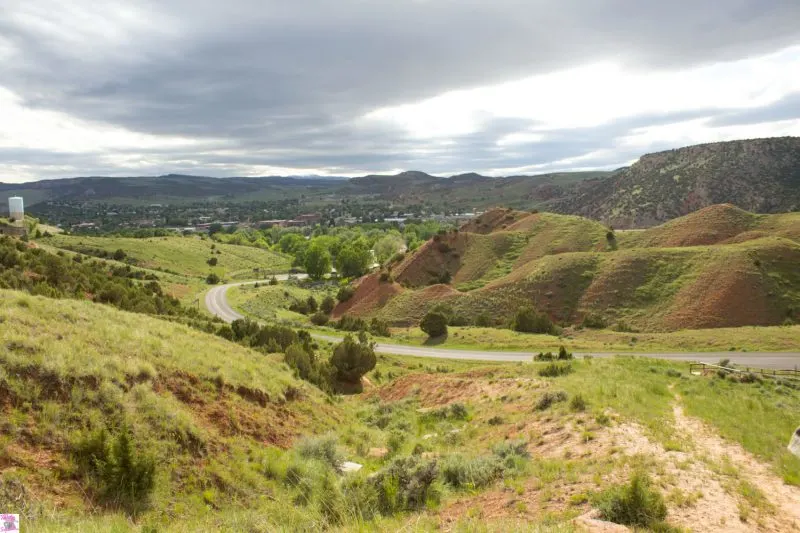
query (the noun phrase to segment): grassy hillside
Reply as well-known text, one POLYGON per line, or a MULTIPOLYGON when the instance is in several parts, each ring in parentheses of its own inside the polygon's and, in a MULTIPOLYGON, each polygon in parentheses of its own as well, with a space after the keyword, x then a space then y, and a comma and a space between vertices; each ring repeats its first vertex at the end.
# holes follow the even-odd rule
POLYGON ((800 215, 754 215, 729 205, 713 206, 655 228, 637 232, 618 232, 613 241, 608 240, 607 227, 579 217, 494 210, 464 226, 460 231, 439 235, 381 275, 373 274, 360 281, 353 300, 337 307, 335 315, 350 313, 379 317, 397 326, 415 325, 431 307, 444 302, 452 307, 460 323, 473 324, 482 316, 496 325, 507 325, 517 309, 530 304, 564 326, 580 326, 587 317, 615 329, 653 332, 752 325, 767 326, 800 320, 800 241, 795 240, 800 222, 800 215))
POLYGON ((600 224, 583 218, 545 213, 528 213, 503 209, 493 209, 467 223, 460 231, 438 235, 400 263, 392 267, 392 273, 395 280, 404 286, 417 287, 426 286, 443 280, 461 290, 471 290, 481 287, 494 280, 502 278, 523 265, 547 255, 604 249, 606 229, 600 224), (445 272, 450 275, 442 277, 445 272))
POLYGON ((698 145, 645 155, 630 167, 606 179, 585 182, 550 205, 553 210, 585 216, 620 227, 648 227, 692 212, 707 206, 722 203, 731 203, 743 209, 759 213, 776 213, 799 210, 800 206, 800 137, 776 138, 742 140, 698 145))
POLYGON ((510 527, 574 529, 573 519, 589 511, 636 473, 648 473, 665 502, 669 524, 704 528, 718 523, 720 513, 748 524, 766 524, 783 531, 793 518, 782 505, 798 493, 787 484, 800 484, 800 462, 785 451, 785 438, 794 428, 800 397, 792 383, 755 382, 687 375, 685 365, 629 358, 565 362, 562 376, 548 377, 548 364, 491 364, 380 356, 363 395, 329 398, 292 376, 278 354, 267 355, 179 325, 74 300, 54 300, 3 289, 0 293, 0 416, 0 505, 13 507, 32 531, 265 531, 376 530, 503 530, 510 527), (106 478, 141 464, 153 464, 155 486, 149 498, 110 500, 106 478), (110 471, 85 460, 95 456, 100 429, 113 441, 110 471), (726 437, 725 453, 744 454, 734 463, 715 455, 717 434, 726 437), (129 435, 131 466, 116 461, 122 434, 129 435), (338 470, 344 459, 364 466, 357 474, 338 470), (731 409, 730 397, 744 398, 741 409, 731 409), (706 422, 703 432, 683 429, 706 422))
POLYGON ((191 277, 206 277, 211 271, 224 278, 252 278, 271 273, 284 272, 289 269, 290 259, 274 252, 257 248, 217 243, 196 236, 140 238, 99 237, 56 235, 41 240, 47 245, 93 255, 100 251, 111 254, 120 249, 124 252, 127 260, 137 266, 171 272, 191 277), (216 258, 218 263, 212 267, 206 262, 212 258, 216 258), (259 269, 260 273, 256 273, 253 269, 259 269))
POLYGON ((620 246, 624 248, 693 246, 734 243, 757 239, 770 236, 781 237, 800 242, 800 213, 790 213, 770 215, 759 215, 748 212, 729 204, 711 206, 659 226, 642 231, 621 233, 620 246))
MULTIPOLYGON (((211 508, 235 505, 276 489, 275 483, 262 474, 271 447, 286 448, 302 433, 323 432, 341 418, 336 409, 327 405, 318 390, 294 378, 283 363, 233 343, 178 325, 85 302, 35 297, 12 291, 0 291, 0 321, 3 325, 0 349, 0 409, 4 422, 0 430, 0 461, 5 498, 15 491, 26 494, 24 514, 42 520, 94 515, 106 506, 81 474, 75 455, 80 443, 101 428, 113 435, 129 427, 137 454, 154 458, 156 466, 156 488, 147 520, 156 525, 169 516, 178 521, 203 518, 211 508)), ((115 504, 109 510, 120 512, 115 504)))
POLYGON ((549 255, 529 263, 479 289, 470 292, 417 290, 404 292, 390 301, 377 315, 398 325, 413 323, 437 302, 446 301, 463 317, 472 320, 484 313, 499 323, 506 322, 520 306, 532 305, 562 324, 580 324, 588 314, 601 317, 609 325, 631 327, 638 331, 654 331, 751 325, 781 325, 786 319, 797 320, 800 307, 800 272, 796 267, 800 258, 800 244, 783 239, 762 239, 729 246, 622 250, 614 253, 590 252, 549 255))
POLYGON ((253 285, 245 285, 230 288, 226 294, 228 302, 234 307, 242 311, 247 315, 271 322, 289 322, 310 325, 309 317, 289 309, 294 303, 307 301, 309 297, 313 297, 319 305, 327 295, 335 297, 337 288, 330 286, 306 287, 291 283, 282 283, 274 286, 261 284, 257 287, 253 285))

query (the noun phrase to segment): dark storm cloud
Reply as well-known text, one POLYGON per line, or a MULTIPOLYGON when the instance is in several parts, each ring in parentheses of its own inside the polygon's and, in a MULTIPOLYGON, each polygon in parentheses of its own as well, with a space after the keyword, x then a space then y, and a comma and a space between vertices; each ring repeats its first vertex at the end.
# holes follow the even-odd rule
MULTIPOLYGON (((453 138, 454 144, 439 147, 423 140, 411 140, 398 128, 354 124, 360 116, 376 108, 416 101, 446 91, 501 82, 610 58, 642 69, 681 67, 766 53, 800 40, 800 2, 785 0, 727 0, 722 8, 718 0, 680 0, 654 3, 637 0, 595 0, 395 1, 325 0, 141 1, 124 6, 83 1, 61 2, 8 0, 0 17, 0 85, 16 93, 29 108, 61 111, 82 119, 114 125, 142 133, 223 140, 198 152, 174 149, 126 151, 155 159, 152 168, 164 170, 210 167, 212 174, 226 174, 238 165, 267 165, 355 172, 412 166, 436 172, 543 164, 613 146, 614 136, 631 130, 630 122, 584 130, 546 132, 543 143, 498 148, 496 142, 506 135, 531 128, 527 121, 487 121, 477 133, 453 138)), ((87 168, 116 168, 93 154, 82 154, 87 168)), ((775 118, 792 114, 791 105, 773 109, 775 118)), ((647 117, 649 124, 635 117, 637 128, 658 123, 658 117, 647 117)), ((715 120, 740 120, 732 115, 715 120)))

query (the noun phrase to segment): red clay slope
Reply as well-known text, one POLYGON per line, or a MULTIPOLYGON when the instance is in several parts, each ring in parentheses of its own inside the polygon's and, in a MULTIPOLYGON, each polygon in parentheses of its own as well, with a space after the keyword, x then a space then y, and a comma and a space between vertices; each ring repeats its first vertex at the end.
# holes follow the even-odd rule
POLYGON ((380 280, 380 273, 376 272, 365 276, 359 279, 356 283, 356 289, 354 295, 348 300, 344 302, 340 302, 334 309, 332 313, 332 318, 337 319, 346 314, 365 315, 377 310, 386 304, 391 298, 400 293, 403 289, 399 284, 387 281, 382 283, 380 280))

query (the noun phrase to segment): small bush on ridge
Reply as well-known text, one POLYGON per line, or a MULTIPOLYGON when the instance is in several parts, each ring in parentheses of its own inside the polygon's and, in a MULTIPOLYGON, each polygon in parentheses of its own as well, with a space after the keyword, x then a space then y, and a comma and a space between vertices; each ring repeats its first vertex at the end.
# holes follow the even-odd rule
POLYGON ((551 363, 538 371, 538 375, 544 377, 557 377, 567 375, 573 372, 573 368, 571 364, 565 364, 551 363))
POLYGON ((651 528, 660 526, 667 515, 667 509, 661 494, 652 488, 649 478, 642 474, 635 474, 629 484, 612 488, 600 494, 595 503, 598 508, 603 519, 616 523, 630 526, 651 528))

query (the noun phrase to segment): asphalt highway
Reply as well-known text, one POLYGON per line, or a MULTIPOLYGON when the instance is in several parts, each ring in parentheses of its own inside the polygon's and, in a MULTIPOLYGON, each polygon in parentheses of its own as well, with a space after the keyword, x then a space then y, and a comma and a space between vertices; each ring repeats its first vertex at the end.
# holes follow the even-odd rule
MULTIPOLYGON (((792 352, 679 352, 659 353, 637 352, 574 352, 575 357, 609 357, 619 354, 671 360, 709 363, 714 364, 723 359, 730 359, 733 363, 746 367, 777 369, 800 369, 800 351, 792 352)), ((483 361, 530 362, 534 352, 518 352, 448 349, 393 344, 377 343, 375 350, 380 353, 449 359, 483 361)), ((226 292, 230 287, 257 283, 250 281, 215 286, 206 293, 205 302, 207 310, 228 323, 244 317, 230 306, 226 298, 226 292)), ((315 338, 335 342, 342 339, 339 337, 314 334, 315 338)), ((278 280, 287 280, 288 274, 276 276, 278 280)))

